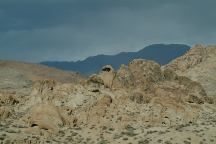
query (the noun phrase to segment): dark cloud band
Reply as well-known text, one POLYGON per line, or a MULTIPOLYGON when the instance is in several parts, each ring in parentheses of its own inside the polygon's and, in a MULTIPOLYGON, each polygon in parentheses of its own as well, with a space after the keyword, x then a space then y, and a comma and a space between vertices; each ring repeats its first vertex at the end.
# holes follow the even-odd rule
POLYGON ((188 44, 201 43, 215 43, 214 37, 216 37, 216 18, 215 7, 216 1, 212 0, 160 0, 162 1, 154 0, 149 1, 137 0, 49 0, 6 0, 0 2, 0 16, 1 20, 0 27, 0 59, 15 59, 29 61, 56 60, 73 60, 82 59, 90 55, 95 55, 101 53, 111 54, 123 51, 134 51, 147 45, 153 43, 184 43, 188 44))

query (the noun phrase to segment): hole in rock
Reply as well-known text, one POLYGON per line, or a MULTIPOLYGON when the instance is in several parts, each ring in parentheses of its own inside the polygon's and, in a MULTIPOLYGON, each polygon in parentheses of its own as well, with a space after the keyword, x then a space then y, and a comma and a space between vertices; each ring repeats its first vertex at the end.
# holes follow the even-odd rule
POLYGON ((108 72, 112 69, 110 68, 106 67, 101 70, 104 71, 108 72))
POLYGON ((31 127, 39 126, 37 124, 32 124, 31 127))

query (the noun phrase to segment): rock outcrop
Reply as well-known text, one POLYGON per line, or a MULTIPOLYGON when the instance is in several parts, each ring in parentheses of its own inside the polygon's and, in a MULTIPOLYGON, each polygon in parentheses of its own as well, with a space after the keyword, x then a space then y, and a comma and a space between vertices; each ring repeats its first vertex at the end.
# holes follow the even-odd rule
POLYGON ((36 81, 33 86, 33 92, 31 93, 36 94, 38 94, 43 95, 49 93, 49 92, 54 90, 54 88, 56 85, 56 81, 52 80, 38 80, 40 81, 36 81))
POLYGON ((97 86, 101 85, 104 85, 104 87, 109 88, 111 89, 113 85, 113 81, 115 77, 115 72, 112 66, 108 65, 104 66, 101 70, 101 72, 97 75, 98 74, 94 74, 88 79, 88 83, 93 83, 99 85, 97 86))
POLYGON ((99 75, 99 77, 103 80, 105 87, 110 88, 112 88, 114 77, 115 79, 115 72, 112 66, 108 65, 107 65, 103 67, 99 75))
POLYGON ((184 55, 174 60, 169 64, 168 65, 169 68, 174 69, 172 70, 179 72, 177 71, 183 72, 196 66, 207 59, 208 55, 207 51, 205 47, 201 45, 195 45, 191 50, 184 55))
POLYGON ((31 128, 32 127, 39 127, 39 129, 47 130, 48 132, 52 133, 56 133, 59 131, 59 127, 64 125, 64 118, 58 109, 58 108, 53 105, 48 103, 43 103, 45 104, 41 104, 33 106, 31 110, 25 120, 31 128))
POLYGON ((130 87, 141 87, 145 89, 148 89, 152 84, 157 82, 158 80, 159 82, 162 77, 162 73, 161 72, 160 65, 155 62, 147 60, 140 59, 136 59, 131 62, 130 62, 128 66, 122 65, 120 69, 117 71, 116 75, 116 79, 114 82, 114 87, 118 88, 121 87, 127 88, 130 87))
POLYGON ((214 46, 195 45, 193 48, 184 55, 172 61, 172 62, 165 66, 167 68, 171 69, 177 73, 179 75, 185 76, 191 79, 200 83, 204 88, 208 96, 215 96, 216 91, 215 86, 216 88, 216 78, 215 80, 216 74, 216 47, 214 46))
MULTIPOLYGON (((0 89, 0 142, 9 143, 94 143, 104 143, 108 141, 111 143, 127 143, 148 143, 148 140, 154 143, 170 143, 165 141, 160 141, 164 136, 163 134, 171 133, 171 138, 184 134, 187 136, 179 142, 186 140, 189 132, 190 131, 194 138, 205 137, 200 132, 204 129, 211 135, 210 139, 214 139, 214 134, 216 118, 216 108, 214 102, 215 88, 214 79, 216 66, 211 64, 216 64, 214 47, 204 47, 200 45, 190 50, 186 55, 179 58, 168 65, 161 67, 157 62, 140 59, 135 59, 127 65, 123 65, 116 71, 109 65, 104 66, 98 74, 94 74, 81 83, 61 81, 57 78, 51 79, 35 79, 28 87, 0 89), (147 138, 144 142, 138 138, 145 138, 151 136, 156 139, 158 135, 162 137, 154 141, 147 138)), ((209 143, 213 140, 205 141, 209 143)))

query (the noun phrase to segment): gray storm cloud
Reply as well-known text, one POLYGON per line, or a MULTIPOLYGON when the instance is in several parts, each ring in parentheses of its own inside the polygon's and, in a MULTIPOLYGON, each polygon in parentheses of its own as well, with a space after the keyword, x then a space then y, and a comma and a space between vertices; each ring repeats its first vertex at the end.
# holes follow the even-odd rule
POLYGON ((0 2, 0 16, 1 20, 0 27, 0 59, 9 59, 36 62, 47 60, 78 60, 93 55, 102 54, 114 54, 123 51, 135 51, 142 48, 147 45, 155 43, 183 43, 192 45, 197 43, 214 44, 216 35, 216 16, 215 9, 216 1, 212 0, 160 0, 162 1, 154 0, 149 1, 139 0, 18 0, 4 0, 0 2))

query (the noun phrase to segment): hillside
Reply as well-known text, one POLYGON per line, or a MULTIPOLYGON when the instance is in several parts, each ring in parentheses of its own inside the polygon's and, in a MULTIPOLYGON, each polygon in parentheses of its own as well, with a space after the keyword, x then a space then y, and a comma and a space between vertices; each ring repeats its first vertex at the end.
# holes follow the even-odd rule
POLYGON ((116 55, 100 55, 89 57, 86 59, 82 61, 72 62, 41 62, 41 64, 46 65, 51 67, 55 67, 60 69, 67 70, 75 71, 88 75, 93 73, 97 73, 103 65, 110 64, 115 68, 113 69, 117 69, 119 68, 121 64, 127 64, 134 59, 140 59, 138 58, 144 59, 153 60, 157 62, 162 65, 169 63, 172 60, 182 55, 190 49, 190 47, 186 45, 178 44, 167 44, 169 45, 161 44, 156 44, 145 47, 141 50, 137 52, 123 52, 116 55))
POLYGON ((66 83, 78 83, 82 78, 79 74, 72 72, 68 72, 56 69, 57 68, 49 68, 49 67, 37 64, 26 63, 22 62, 8 61, 0 61, 0 79, 1 83, 0 84, 0 88, 15 88, 26 87, 30 85, 33 82, 38 80, 51 79, 55 80, 59 82, 66 83))
POLYGON ((184 55, 174 60, 165 67, 172 69, 173 70, 180 75, 186 76, 192 79, 193 80, 198 82, 202 84, 206 91, 209 96, 216 96, 216 88, 215 90, 216 84, 216 46, 211 45, 207 46, 201 45, 195 45, 193 48, 184 55))
POLYGON ((102 67, 99 73, 91 75, 85 80, 77 74, 63 71, 35 64, 31 64, 16 62, 0 62, 0 78, 1 82, 0 93, 0 142, 5 143, 70 143, 74 144, 81 143, 96 143, 100 144, 115 143, 122 143, 155 144, 160 143, 171 144, 169 143, 199 144, 203 143, 210 144, 215 144, 216 140, 216 100, 214 87, 215 67, 215 61, 216 57, 215 46, 207 46, 197 45, 182 56, 174 60, 166 66, 160 66, 160 64, 152 60, 136 59, 131 61, 126 65, 121 65, 119 69, 115 70, 111 65, 106 65, 102 67), (29 85, 22 85, 26 80, 31 81, 29 85), (15 85, 17 89, 10 89, 15 85))

